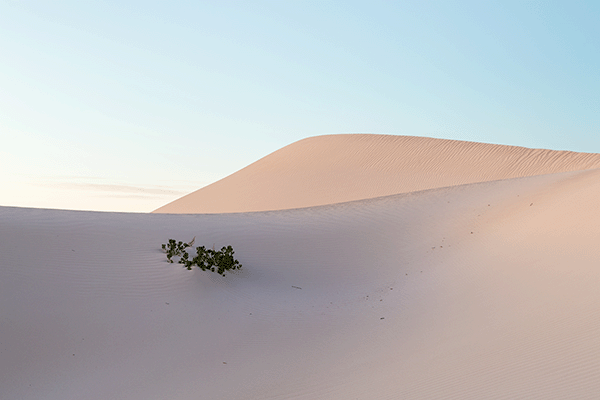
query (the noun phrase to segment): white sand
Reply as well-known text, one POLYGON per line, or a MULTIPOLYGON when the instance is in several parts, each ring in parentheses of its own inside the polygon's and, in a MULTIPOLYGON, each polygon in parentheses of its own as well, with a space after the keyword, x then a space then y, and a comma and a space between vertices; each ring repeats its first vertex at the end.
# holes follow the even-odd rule
MULTIPOLYGON (((600 387, 600 169, 579 170, 586 160, 597 160, 599 156, 562 152, 527 164, 531 175, 561 166, 574 171, 449 187, 352 202, 292 210, 251 213, 191 215, 103 213, 0 207, 0 399, 550 399, 597 399, 600 387), (159 248, 169 238, 187 240, 195 236, 197 244, 232 245, 244 267, 240 274, 220 276, 167 263, 159 248)), ((429 175, 449 176, 447 162, 430 162, 429 175)), ((524 149, 493 145, 488 153, 509 156, 524 149)), ((489 170, 475 171, 481 177, 493 176, 503 163, 493 162, 489 170)), ((456 163, 470 151, 444 155, 456 163)), ((372 185, 359 180, 355 186, 372 185)))

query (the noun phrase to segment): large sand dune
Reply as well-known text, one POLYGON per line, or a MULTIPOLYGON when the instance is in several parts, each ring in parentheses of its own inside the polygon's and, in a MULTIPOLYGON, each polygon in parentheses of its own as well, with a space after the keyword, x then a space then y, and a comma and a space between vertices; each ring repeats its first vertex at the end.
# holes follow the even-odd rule
POLYGON ((236 173, 174 201, 154 211, 158 213, 221 213, 278 210, 323 205, 463 184, 596 168, 600 168, 600 154, 579 153, 430 138, 402 136, 349 134, 318 136, 301 140, 272 153, 236 173))
MULTIPOLYGON (((104 213, 0 207, 0 398, 10 400, 37 399, 246 399, 597 399, 600 392, 600 179, 600 169, 579 169, 600 156, 538 151, 555 157, 541 157, 520 168, 533 175, 559 164, 572 171, 468 184, 445 187, 337 204, 267 212, 187 215, 104 213), (169 238, 188 240, 195 236, 197 244, 233 245, 243 270, 224 277, 167 263, 159 245, 169 238)), ((498 161, 470 174, 497 180, 494 170, 514 168, 498 161)), ((483 146, 491 154, 505 154, 505 146, 483 146)), ((428 173, 449 176, 443 167, 431 167, 428 173)), ((460 154, 445 154, 445 160, 460 160, 460 154)), ((427 165, 449 165, 444 161, 429 160, 427 165)), ((368 186, 372 183, 356 181, 356 186, 368 186)))

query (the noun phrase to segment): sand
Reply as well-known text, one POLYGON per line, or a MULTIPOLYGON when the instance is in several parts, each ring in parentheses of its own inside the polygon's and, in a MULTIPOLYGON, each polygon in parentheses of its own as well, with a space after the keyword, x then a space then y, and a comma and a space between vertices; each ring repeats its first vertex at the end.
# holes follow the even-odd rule
POLYGON ((154 213, 223 213, 278 210, 324 205, 465 184, 595 168, 600 168, 600 154, 568 152, 419 137, 383 135, 348 134, 311 137, 294 143, 270 154, 245 168, 227 177, 157 209, 154 213))
MULTIPOLYGON (((448 165, 454 163, 457 184, 407 191, 381 197, 287 210, 193 215, 108 213, 0 207, 0 399, 597 399, 600 392, 600 253, 600 169, 594 169, 600 155, 557 152, 447 141, 456 151, 424 162, 420 181, 436 186, 453 181, 448 165), (168 263, 159 246, 170 238, 188 240, 196 235, 196 245, 233 245, 243 270, 225 277, 168 263), (488 165, 476 171, 460 165, 461 157, 488 165), (476 183, 463 180, 476 175, 486 178, 476 183), (500 177, 503 169, 522 176, 500 177), (523 160, 520 167, 499 160, 523 160), (529 159, 521 154, 539 154, 529 159)), ((385 155, 382 170, 402 164, 389 155, 389 146, 371 146, 371 165, 378 165, 377 154, 385 155)), ((377 194, 381 185, 357 179, 355 187, 377 194)), ((378 143, 417 138, 378 138, 378 143)), ((323 180, 343 172, 322 171, 323 180)), ((340 135, 341 143, 354 143, 353 137, 340 135)), ((387 176, 392 181, 403 171, 397 169, 387 176)), ((310 174, 298 170, 299 182, 310 174)), ((397 158, 409 157, 400 151, 397 158)))

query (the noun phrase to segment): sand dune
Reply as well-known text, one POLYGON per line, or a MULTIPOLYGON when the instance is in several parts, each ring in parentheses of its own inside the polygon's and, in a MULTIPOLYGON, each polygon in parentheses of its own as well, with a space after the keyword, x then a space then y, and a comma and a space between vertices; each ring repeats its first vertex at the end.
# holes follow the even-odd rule
POLYGON ((276 210, 316 206, 456 185, 595 168, 600 168, 600 154, 578 153, 419 137, 351 134, 319 136, 298 141, 275 152, 223 179, 172 202, 154 211, 158 213, 222 213, 276 210))
MULTIPOLYGON (((0 207, 0 398, 10 400, 35 399, 251 399, 597 399, 600 392, 600 253, 600 168, 460 185, 330 205, 267 212, 187 215, 106 213, 0 207), (196 235, 196 245, 233 245, 243 270, 224 277, 167 263, 159 245, 170 238, 189 240, 196 235)), ((592 164, 597 156, 539 151, 538 161, 523 162, 520 171, 545 171, 551 167, 592 164)), ((504 146, 490 147, 489 154, 506 154, 504 146)), ((494 171, 478 170, 479 179, 495 175, 494 171)), ((499 161, 488 169, 503 170, 499 161)), ((450 182, 433 176, 429 182, 450 182)))

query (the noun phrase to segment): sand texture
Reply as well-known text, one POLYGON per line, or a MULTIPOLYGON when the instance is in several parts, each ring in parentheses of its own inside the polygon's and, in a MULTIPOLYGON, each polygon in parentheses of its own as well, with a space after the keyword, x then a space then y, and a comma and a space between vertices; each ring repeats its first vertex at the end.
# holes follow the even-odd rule
MULTIPOLYGON (((600 155, 571 153, 425 139, 378 137, 375 141, 399 141, 399 147, 413 146, 408 153, 442 157, 423 160, 418 177, 407 183, 399 177, 411 175, 399 167, 408 161, 392 159, 391 151, 379 160, 357 154, 364 167, 347 194, 338 184, 330 198, 386 192, 369 177, 387 174, 380 182, 398 181, 399 194, 362 200, 287 210, 193 215, 108 213, 0 207, 0 400, 203 399, 244 400, 263 399, 372 399, 599 399, 600 376, 600 169, 595 169, 600 155), (196 235, 196 245, 233 245, 243 270, 225 277, 168 263, 159 246, 170 238, 188 240, 196 235), (478 161, 479 168, 461 166, 462 160, 478 161)), ((303 143, 312 145, 310 169, 347 163, 342 157, 330 162, 311 137, 303 143)), ((340 153, 353 155, 365 136, 342 136, 340 153)), ((315 197, 324 202, 327 178, 352 172, 323 170, 315 197)), ((287 188, 304 185, 312 172, 288 176, 287 188)), ((264 193, 264 206, 274 197, 282 204, 292 195, 264 193)), ((277 152, 237 173, 256 171, 277 152)), ((179 212, 194 213, 180 205, 179 212)))
POLYGON ((456 185, 595 168, 600 168, 600 154, 579 153, 430 138, 405 136, 348 134, 319 136, 301 140, 272 153, 232 175, 174 201, 154 211, 156 213, 222 213, 279 210, 331 204, 456 185))

